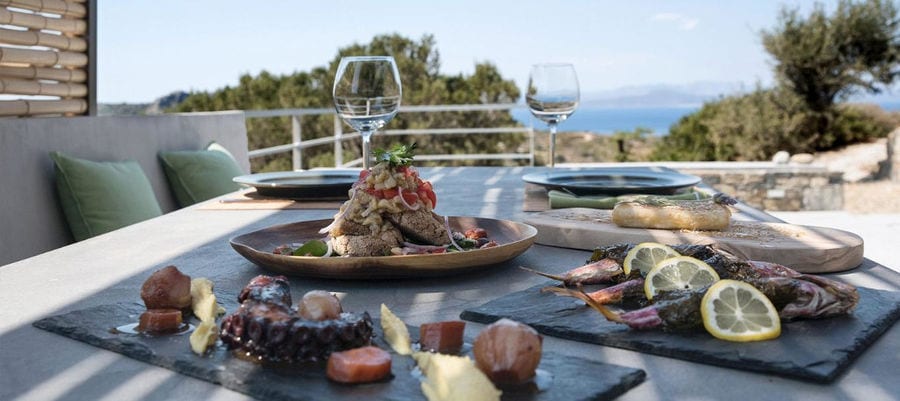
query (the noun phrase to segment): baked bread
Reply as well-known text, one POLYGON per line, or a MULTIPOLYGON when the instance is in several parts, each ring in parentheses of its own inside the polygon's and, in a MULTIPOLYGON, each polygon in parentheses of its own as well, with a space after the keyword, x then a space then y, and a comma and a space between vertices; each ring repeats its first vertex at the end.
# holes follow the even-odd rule
POLYGON ((722 194, 717 194, 713 198, 701 200, 673 200, 662 198, 645 198, 637 200, 618 202, 612 212, 612 220, 614 224, 623 227, 663 229, 677 229, 715 231, 726 229, 730 225, 731 212, 728 206, 737 202, 733 199, 722 194))

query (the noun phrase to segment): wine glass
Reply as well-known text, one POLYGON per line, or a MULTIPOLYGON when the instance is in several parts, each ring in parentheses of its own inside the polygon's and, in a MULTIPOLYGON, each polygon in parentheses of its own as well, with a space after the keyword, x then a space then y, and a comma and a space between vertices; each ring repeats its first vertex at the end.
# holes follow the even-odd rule
POLYGON ((550 134, 549 143, 549 166, 553 167, 555 163, 555 139, 557 131, 557 124, 567 119, 577 108, 579 101, 579 87, 574 65, 566 63, 535 64, 531 70, 526 95, 526 102, 533 115, 537 118, 542 120, 548 124, 550 134))
POLYGON ((361 134, 363 146, 363 168, 367 171, 370 167, 370 146, 371 136, 379 129, 384 127, 396 114, 400 106, 402 91, 399 73, 394 58, 389 56, 355 56, 342 58, 336 73, 333 91, 333 99, 336 111, 342 119, 361 134))

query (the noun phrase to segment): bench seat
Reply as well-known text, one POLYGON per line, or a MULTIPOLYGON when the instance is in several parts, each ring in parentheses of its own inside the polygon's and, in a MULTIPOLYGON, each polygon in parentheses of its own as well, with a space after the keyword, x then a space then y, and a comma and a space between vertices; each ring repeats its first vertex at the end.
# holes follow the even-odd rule
POLYGON ((110 161, 133 160, 138 162, 149 180, 163 213, 177 210, 178 204, 168 184, 164 170, 157 156, 159 151, 190 150, 202 150, 212 141, 216 141, 231 152, 244 172, 250 172, 245 119, 242 111, 224 112, 170 114, 147 116, 115 116, 56 118, 18 118, 0 119, 0 266, 72 243, 72 238, 57 198, 54 167, 48 152, 58 151, 71 156, 96 161, 110 161))

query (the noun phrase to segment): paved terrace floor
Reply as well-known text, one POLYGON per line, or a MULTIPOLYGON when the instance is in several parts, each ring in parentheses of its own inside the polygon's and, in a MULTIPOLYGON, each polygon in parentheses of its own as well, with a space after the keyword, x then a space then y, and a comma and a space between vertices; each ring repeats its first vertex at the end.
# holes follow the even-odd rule
POLYGON ((855 233, 862 237, 864 242, 864 256, 896 271, 900 271, 900 250, 897 246, 900 235, 900 213, 879 213, 865 214, 842 211, 820 211, 788 212, 770 211, 769 213, 789 223, 805 225, 831 227, 855 233))

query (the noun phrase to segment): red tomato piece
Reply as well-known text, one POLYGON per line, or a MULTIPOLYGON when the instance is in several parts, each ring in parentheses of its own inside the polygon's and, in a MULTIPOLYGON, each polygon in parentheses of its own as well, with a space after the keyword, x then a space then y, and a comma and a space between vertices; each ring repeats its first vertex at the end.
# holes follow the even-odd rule
POLYGON ((379 190, 372 188, 367 188, 369 189, 365 189, 365 192, 374 197, 379 199, 383 199, 384 195, 383 190, 379 190))
POLYGON ((408 204, 412 206, 413 205, 417 202, 419 201, 419 195, 415 193, 407 191, 403 191, 403 200, 408 204))
POLYGON ((424 196, 424 198, 426 198, 430 200, 432 204, 432 208, 435 208, 437 204, 437 200, 436 195, 433 191, 429 190, 425 190, 424 192, 423 190, 424 196))
POLYGON ((391 188, 389 189, 384 189, 383 192, 383 196, 381 196, 385 199, 392 199, 397 196, 398 196, 398 190, 395 188, 391 188))

